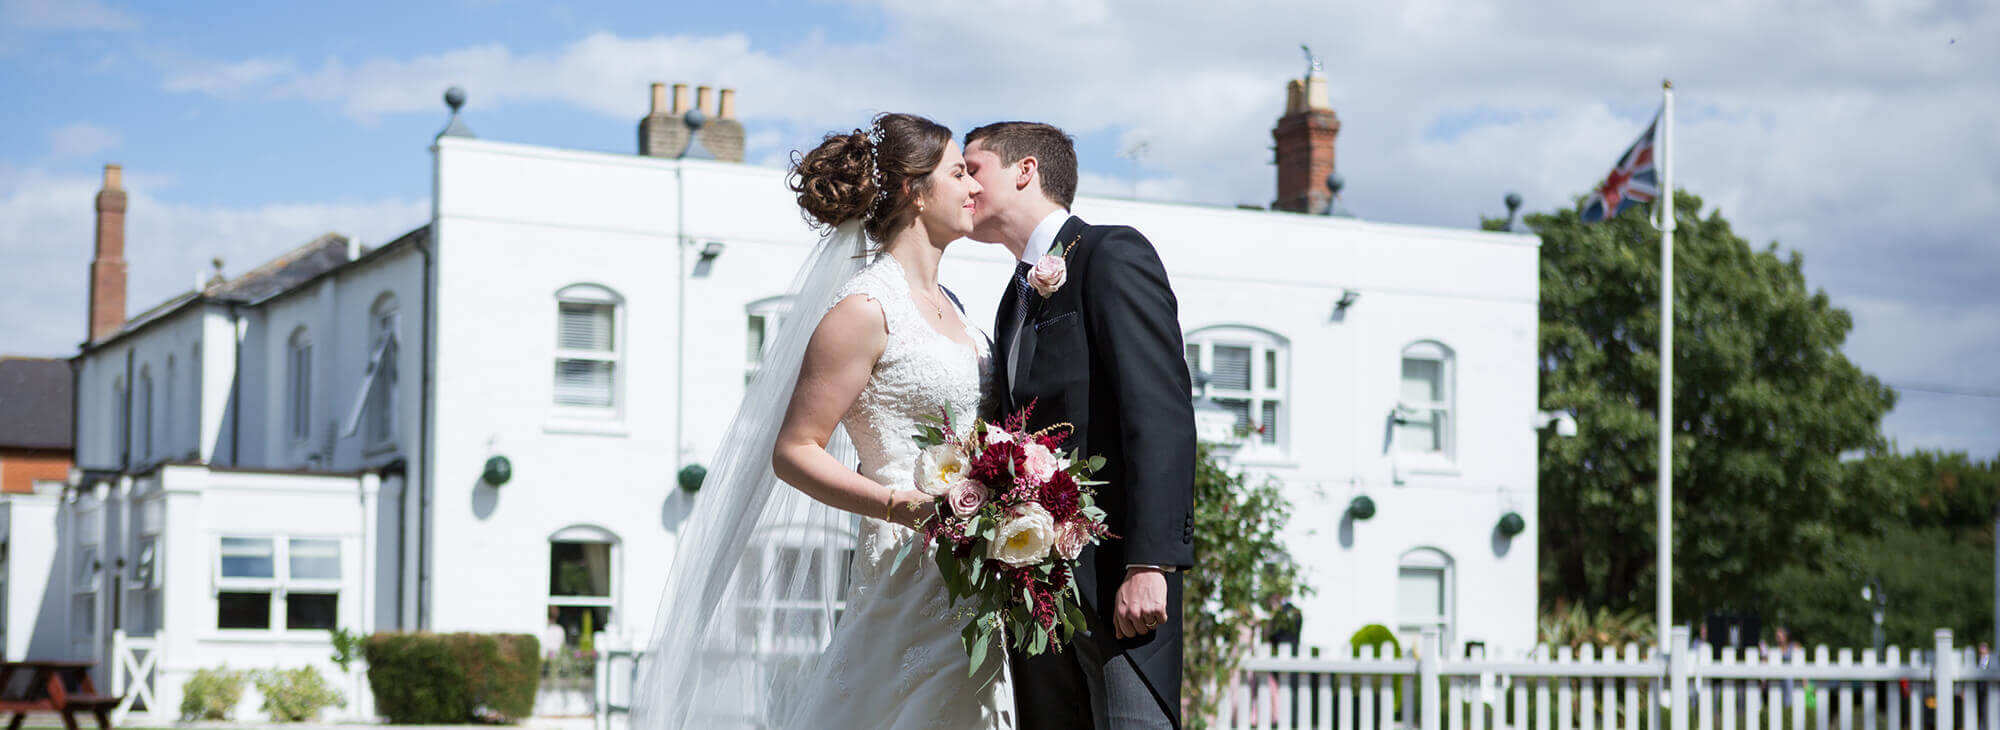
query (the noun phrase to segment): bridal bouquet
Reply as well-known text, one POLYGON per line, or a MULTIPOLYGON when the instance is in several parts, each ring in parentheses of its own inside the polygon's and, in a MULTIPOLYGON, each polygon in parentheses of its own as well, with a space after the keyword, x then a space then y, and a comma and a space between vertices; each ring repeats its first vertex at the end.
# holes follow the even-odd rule
POLYGON ((940 510, 920 527, 923 540, 909 542, 895 560, 897 566, 918 542, 932 553, 954 605, 969 604, 971 620, 962 633, 973 676, 978 676, 996 632, 1025 655, 1036 655, 1059 646, 1086 624, 1072 570, 1083 548, 1111 537, 1103 511, 1094 505, 1091 475, 1105 464, 1101 456, 1078 460, 1060 446, 1073 429, 1067 423, 1032 434, 1024 430, 1032 405, 999 425, 976 419, 966 431, 954 430, 949 412, 926 420, 914 438, 922 450, 918 460, 917 489, 940 499, 940 510))

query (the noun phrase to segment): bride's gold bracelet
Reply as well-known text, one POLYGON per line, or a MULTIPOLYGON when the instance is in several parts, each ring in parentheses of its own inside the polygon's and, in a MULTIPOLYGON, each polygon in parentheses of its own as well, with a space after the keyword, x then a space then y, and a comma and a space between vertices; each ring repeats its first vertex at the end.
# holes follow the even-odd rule
POLYGON ((887 504, 885 508, 885 514, 884 521, 894 524, 893 511, 895 504, 895 490, 891 489, 887 498, 887 504))

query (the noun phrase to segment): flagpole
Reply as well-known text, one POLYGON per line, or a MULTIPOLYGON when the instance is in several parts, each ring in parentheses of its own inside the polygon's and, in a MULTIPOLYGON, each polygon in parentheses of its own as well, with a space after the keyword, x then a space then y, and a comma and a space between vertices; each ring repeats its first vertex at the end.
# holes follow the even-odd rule
POLYGON ((1663 82, 1663 102, 1661 136, 1657 143, 1660 156, 1660 220, 1657 226, 1661 233, 1661 302, 1658 460, 1657 531, 1657 596, 1658 646, 1662 652, 1673 651, 1669 644, 1670 629, 1673 625, 1672 606, 1673 561, 1672 547, 1672 407, 1674 272, 1673 240, 1675 227, 1672 150, 1673 134, 1673 87, 1670 79, 1663 82))

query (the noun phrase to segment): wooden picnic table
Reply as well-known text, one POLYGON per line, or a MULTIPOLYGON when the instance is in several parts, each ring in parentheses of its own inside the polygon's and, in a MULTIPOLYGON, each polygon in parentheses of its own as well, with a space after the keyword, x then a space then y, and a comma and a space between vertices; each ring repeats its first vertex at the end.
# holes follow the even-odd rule
POLYGON ((89 710, 95 717, 99 730, 110 730, 109 712, 118 704, 118 698, 98 693, 88 672, 96 663, 85 660, 22 660, 0 662, 0 712, 14 712, 6 730, 18 730, 30 712, 52 712, 61 715, 66 730, 80 730, 74 714, 81 710, 89 710), (17 689, 15 678, 25 673, 31 678, 17 689))

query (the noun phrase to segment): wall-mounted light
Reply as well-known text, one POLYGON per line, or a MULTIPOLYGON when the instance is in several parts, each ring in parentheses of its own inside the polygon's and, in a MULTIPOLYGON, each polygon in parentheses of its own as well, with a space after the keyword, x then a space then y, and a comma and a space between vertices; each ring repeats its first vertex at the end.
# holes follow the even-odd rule
POLYGON ((1339 297, 1336 302, 1336 312, 1343 312, 1352 306, 1357 302, 1361 295, 1359 291, 1353 289, 1343 288, 1339 297))
POLYGON ((712 241, 705 243, 699 254, 702 262, 711 262, 720 256, 725 251, 725 243, 718 241, 712 241))
POLYGON ((1554 425, 1556 435, 1560 437, 1575 437, 1578 433, 1578 426, 1574 416, 1564 411, 1541 411, 1536 414, 1533 424, 1537 431, 1554 425))

